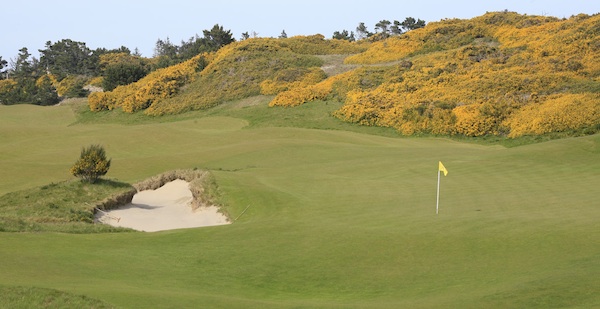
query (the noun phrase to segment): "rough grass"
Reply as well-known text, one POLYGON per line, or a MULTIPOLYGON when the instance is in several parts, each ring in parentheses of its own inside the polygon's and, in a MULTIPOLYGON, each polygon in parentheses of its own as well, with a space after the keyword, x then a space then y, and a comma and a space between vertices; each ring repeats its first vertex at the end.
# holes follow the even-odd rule
POLYGON ((119 197, 128 196, 130 202, 135 190, 132 186, 124 183, 103 179, 99 179, 95 185, 75 180, 52 183, 39 187, 8 193, 0 197, 0 231, 7 232, 36 232, 49 231, 79 233, 113 232, 126 230, 103 225, 93 224, 93 217, 96 207, 105 208, 99 205, 127 203, 127 201, 119 197))
POLYGON ((0 286, 0 295, 2 295, 2 300, 0 304, 1 308, 23 309, 32 308, 56 309, 69 308, 83 308, 106 309, 115 307, 102 301, 90 298, 83 295, 75 295, 56 290, 50 289, 26 287, 0 286))
POLYGON ((137 191, 150 190, 155 190, 172 181, 179 179, 189 182, 189 187, 193 198, 191 208, 195 209, 208 206, 219 206, 218 197, 218 187, 212 174, 208 171, 195 169, 183 170, 182 169, 170 171, 149 178, 133 185, 137 191))
POLYGON ((151 233, 110 233, 88 234, 41 233, 0 233, 0 285, 48 288, 96 299, 124 308, 206 307, 211 308, 548 308, 557 307, 592 308, 600 306, 596 287, 600 285, 600 256, 597 200, 600 169, 600 135, 564 139, 510 148, 434 138, 399 138, 357 128, 348 131, 324 114, 328 105, 307 105, 286 120, 281 109, 268 109, 259 104, 231 103, 230 108, 216 109, 191 118, 123 123, 118 119, 79 122, 67 106, 51 108, 0 107, 0 129, 11 134, 0 135, 0 169, 9 176, 0 178, 0 189, 7 193, 64 180, 83 143, 103 143, 114 163, 108 176, 130 184, 172 169, 210 169, 219 185, 220 200, 233 218, 250 206, 234 225, 151 233), (435 215, 437 161, 442 160, 450 174, 442 178, 440 215, 435 215))

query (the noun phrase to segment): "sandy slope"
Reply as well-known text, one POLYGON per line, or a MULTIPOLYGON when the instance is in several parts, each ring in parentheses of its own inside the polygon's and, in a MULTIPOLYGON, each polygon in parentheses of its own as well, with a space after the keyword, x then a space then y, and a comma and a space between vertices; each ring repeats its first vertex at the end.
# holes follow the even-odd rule
POLYGON ((133 198, 132 203, 117 209, 104 212, 98 212, 96 216, 96 221, 115 226, 126 227, 142 231, 150 232, 175 229, 209 226, 228 224, 230 223, 226 217, 218 212, 218 208, 213 206, 201 208, 193 211, 189 204, 192 200, 192 194, 188 187, 189 183, 183 180, 176 180, 166 184, 157 190, 150 190, 138 192, 133 198))

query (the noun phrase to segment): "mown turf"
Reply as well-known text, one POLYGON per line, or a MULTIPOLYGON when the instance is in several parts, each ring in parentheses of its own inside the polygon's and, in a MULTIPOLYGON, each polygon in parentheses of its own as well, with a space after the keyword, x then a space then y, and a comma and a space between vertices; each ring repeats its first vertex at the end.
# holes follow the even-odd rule
POLYGON ((0 177, 0 192, 10 192, 68 179, 67 172, 83 145, 101 142, 114 162, 107 176, 130 183, 170 169, 200 167, 212 169, 228 211, 234 217, 250 206, 237 222, 228 226, 150 233, 85 234, 35 233, 0 233, 0 285, 50 288, 95 299, 123 308, 153 307, 268 308, 587 308, 600 306, 596 287, 600 285, 600 231, 597 227, 600 162, 600 135, 573 138, 511 148, 473 144, 434 138, 401 138, 353 132, 333 127, 337 124, 308 105, 302 112, 317 118, 319 128, 307 129, 311 118, 269 120, 262 105, 232 105, 226 109, 196 114, 202 117, 153 123, 145 120, 124 125, 118 116, 108 121, 78 120, 70 108, 0 107, 0 118, 14 121, 0 121, 2 132, 16 132, 2 136, 0 168, 8 177, 0 177), (450 173, 442 178, 440 214, 435 216, 437 160, 442 160, 450 173), (280 124, 265 124, 277 120, 280 124))

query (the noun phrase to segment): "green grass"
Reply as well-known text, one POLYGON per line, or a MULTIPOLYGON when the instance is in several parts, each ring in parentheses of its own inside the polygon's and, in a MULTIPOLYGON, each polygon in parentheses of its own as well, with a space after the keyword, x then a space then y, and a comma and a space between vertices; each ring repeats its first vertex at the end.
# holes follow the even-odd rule
MULTIPOLYGON (((65 234, 61 233, 0 233, 0 285, 46 289, 84 296, 121 308, 171 308, 175 307, 238 308, 587 308, 600 307, 596 286, 600 286, 600 239, 598 197, 600 182, 600 135, 563 139, 509 148, 498 145, 470 143, 438 138, 398 138, 392 130, 353 127, 327 115, 335 103, 306 105, 298 109, 267 109, 260 99, 231 102, 217 109, 157 119, 145 119, 109 113, 97 115, 73 113, 74 107, 0 106, 0 131, 11 133, 0 135, 0 194, 35 188, 69 179, 68 169, 77 158, 82 145, 102 143, 113 163, 107 176, 117 182, 132 183, 171 169, 205 167, 213 172, 228 213, 234 218, 250 205, 239 221, 227 226, 148 233, 65 234), (448 177, 442 177, 440 215, 434 215, 438 159, 449 169, 448 177)), ((0 306, 10 306, 1 298, 0 306)))
POLYGON ((0 295, 2 295, 2 301, 0 304, 0 308, 22 309, 35 308, 43 308, 47 309, 54 308, 58 309, 65 308, 91 308, 102 309, 115 307, 101 301, 80 295, 75 295, 51 289, 47 289, 26 287, 22 287, 0 286, 0 295))
POLYGON ((79 180, 75 180, 53 183, 39 187, 8 193, 0 197, 0 232, 38 232, 45 231, 80 233, 111 232, 121 231, 125 229, 115 228, 105 225, 93 225, 94 207, 107 198, 133 190, 132 186, 127 184, 104 179, 100 179, 94 184, 84 183, 79 180))

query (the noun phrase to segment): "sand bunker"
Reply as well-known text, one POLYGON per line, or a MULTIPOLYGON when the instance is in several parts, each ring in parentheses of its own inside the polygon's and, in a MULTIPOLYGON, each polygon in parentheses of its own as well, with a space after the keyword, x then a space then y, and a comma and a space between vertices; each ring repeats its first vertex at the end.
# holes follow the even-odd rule
POLYGON ((117 209, 104 212, 99 211, 96 215, 96 221, 114 226, 131 228, 136 230, 150 232, 177 229, 220 225, 229 224, 229 219, 219 212, 216 206, 202 207, 194 211, 189 205, 193 198, 189 187, 189 183, 183 180, 174 180, 155 190, 140 191, 133 198, 132 203, 123 206, 117 209))

